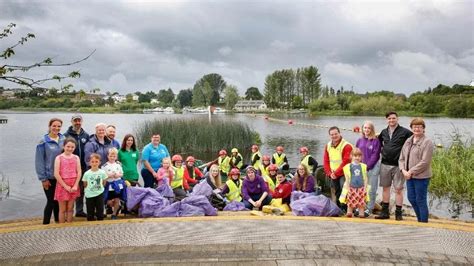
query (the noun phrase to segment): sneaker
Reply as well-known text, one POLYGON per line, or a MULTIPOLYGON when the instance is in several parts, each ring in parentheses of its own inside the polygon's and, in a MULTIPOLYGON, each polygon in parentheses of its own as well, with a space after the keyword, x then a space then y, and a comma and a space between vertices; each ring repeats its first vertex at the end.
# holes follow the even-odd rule
POLYGON ((75 217, 82 217, 86 218, 87 216, 87 214, 83 211, 77 213, 76 212, 75 217))
POLYGON ((370 216, 370 212, 369 209, 366 209, 364 212, 364 217, 366 218, 370 216))
POLYGON ((395 214, 395 219, 398 221, 402 221, 403 219, 402 215, 402 211, 396 211, 395 214))
POLYGON ((351 218, 353 217, 353 213, 348 213, 347 212, 346 217, 351 218))
POLYGON ((116 215, 112 215, 111 218, 111 220, 117 220, 118 219, 116 215))
POLYGON ((106 210, 106 214, 112 214, 113 212, 112 207, 108 206, 107 206, 106 210))

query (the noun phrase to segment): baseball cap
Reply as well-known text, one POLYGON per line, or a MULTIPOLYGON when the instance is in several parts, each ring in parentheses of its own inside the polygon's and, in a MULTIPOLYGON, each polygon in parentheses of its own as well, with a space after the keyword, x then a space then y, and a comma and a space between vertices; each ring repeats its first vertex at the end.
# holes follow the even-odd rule
POLYGON ((82 116, 79 114, 74 114, 71 119, 71 120, 75 120, 78 119, 82 120, 82 116))

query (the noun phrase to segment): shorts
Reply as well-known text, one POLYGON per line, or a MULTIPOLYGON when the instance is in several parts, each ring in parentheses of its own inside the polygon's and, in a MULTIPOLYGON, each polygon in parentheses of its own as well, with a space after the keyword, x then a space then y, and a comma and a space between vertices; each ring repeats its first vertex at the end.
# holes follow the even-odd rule
POLYGON ((121 192, 121 191, 118 193, 117 193, 114 191, 109 191, 107 196, 107 200, 112 200, 116 198, 120 198, 121 192))
POLYGON ((385 164, 381 164, 380 171, 380 183, 379 183, 381 187, 388 187, 392 186, 396 189, 403 189, 405 185, 405 179, 402 174, 398 166, 387 165, 385 164))

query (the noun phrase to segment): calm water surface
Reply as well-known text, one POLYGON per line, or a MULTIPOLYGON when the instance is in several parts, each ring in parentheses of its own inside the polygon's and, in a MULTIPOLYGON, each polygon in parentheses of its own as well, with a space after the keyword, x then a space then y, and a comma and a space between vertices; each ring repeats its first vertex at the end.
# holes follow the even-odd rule
MULTIPOLYGON (((71 113, 3 113, 8 119, 8 123, 0 125, 0 174, 8 178, 10 183, 10 197, 0 200, 0 220, 4 220, 28 217, 41 216, 46 201, 41 185, 36 176, 34 168, 34 156, 36 144, 47 131, 47 124, 50 118, 58 117, 64 120, 62 131, 63 133, 70 124, 71 113)), ((261 148, 263 154, 271 155, 277 145, 283 145, 291 165, 295 166, 300 160, 298 150, 300 146, 308 146, 314 157, 321 163, 324 145, 328 142, 327 128, 306 127, 264 120, 262 116, 236 114, 238 115, 215 115, 212 119, 234 119, 247 124, 259 133, 264 143, 261 148)), ((87 132, 92 133, 95 124, 101 122, 117 125, 117 138, 121 141, 124 135, 132 132, 144 120, 172 118, 187 119, 203 115, 168 115, 146 114, 84 114, 83 126, 87 132)), ((474 129, 474 119, 426 118, 427 133, 435 142, 447 145, 454 127, 458 128, 461 132, 472 136, 474 129)), ((335 125, 345 128, 352 128, 366 120, 374 121, 377 132, 385 127, 386 123, 384 117, 320 117, 312 118, 305 115, 283 115, 278 117, 284 121, 290 119, 296 122, 330 126, 335 125)), ((449 217, 446 203, 431 208, 434 215, 449 217)), ((342 131, 343 137, 353 144, 360 135, 347 131, 342 131)), ((410 117, 400 117, 400 124, 408 128, 410 117)), ((466 211, 461 218, 467 220, 472 219, 471 214, 466 211)), ((200 155, 196 156, 208 161, 212 155, 200 155)), ((166 145, 166 132, 162 132, 162 142, 166 145)))

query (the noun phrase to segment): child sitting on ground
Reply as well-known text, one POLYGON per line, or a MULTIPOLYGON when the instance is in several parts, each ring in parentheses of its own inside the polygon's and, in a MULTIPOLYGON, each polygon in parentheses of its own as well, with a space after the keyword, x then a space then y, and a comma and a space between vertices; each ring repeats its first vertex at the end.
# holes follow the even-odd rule
POLYGON ((366 204, 369 189, 367 185, 368 178, 367 177, 367 165, 361 162, 362 160, 362 151, 358 148, 354 148, 351 153, 352 161, 351 163, 346 165, 343 169, 345 178, 345 182, 343 188, 343 190, 339 199, 340 203, 347 203, 347 217, 352 217, 354 208, 358 208, 360 218, 365 218, 364 212, 366 204))

